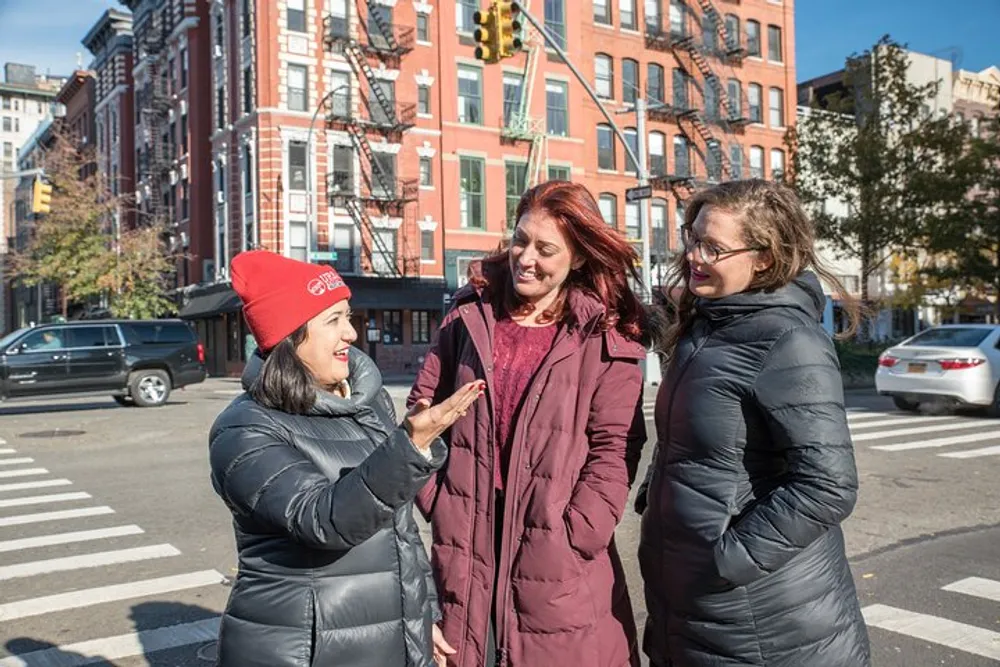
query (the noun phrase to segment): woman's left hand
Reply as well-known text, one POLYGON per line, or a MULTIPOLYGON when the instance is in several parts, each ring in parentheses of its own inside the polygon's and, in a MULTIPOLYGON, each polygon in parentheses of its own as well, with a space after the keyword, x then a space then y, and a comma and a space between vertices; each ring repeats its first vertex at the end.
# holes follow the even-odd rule
POLYGON ((438 625, 434 624, 432 632, 433 652, 433 658, 437 667, 447 667, 447 657, 453 655, 457 652, 444 638, 438 625))

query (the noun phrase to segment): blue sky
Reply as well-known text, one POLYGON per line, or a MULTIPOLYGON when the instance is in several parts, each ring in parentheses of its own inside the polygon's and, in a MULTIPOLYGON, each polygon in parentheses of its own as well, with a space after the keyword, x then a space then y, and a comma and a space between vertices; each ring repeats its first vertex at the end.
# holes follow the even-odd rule
MULTIPOLYGON (((996 36, 1000 18, 1000 0, 809 0, 796 0, 796 41, 797 77, 799 81, 840 69, 846 56, 870 46, 885 32, 918 51, 956 59, 963 69, 980 70, 992 64, 1000 64, 1000 47, 996 36)), ((0 63, 14 61, 39 65, 39 71, 65 75, 76 67, 78 53, 82 54, 84 66, 90 63, 90 55, 79 42, 105 8, 122 6, 114 0, 0 0, 0 63)))

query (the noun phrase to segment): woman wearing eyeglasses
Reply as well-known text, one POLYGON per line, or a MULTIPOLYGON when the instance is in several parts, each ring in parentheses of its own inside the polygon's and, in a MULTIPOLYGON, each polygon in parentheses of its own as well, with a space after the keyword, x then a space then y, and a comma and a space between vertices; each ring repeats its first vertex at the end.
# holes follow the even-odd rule
MULTIPOLYGON (((837 279, 822 268, 816 257, 813 228, 792 190, 779 184, 753 180, 726 183, 698 194, 689 202, 682 232, 686 253, 678 259, 676 277, 667 293, 676 296, 676 315, 657 338, 669 366, 656 403, 657 450, 636 508, 644 513, 639 551, 648 611, 644 647, 654 667, 712 667, 753 665, 763 667, 863 667, 869 665, 869 643, 847 560, 840 525, 855 505, 858 484, 838 362, 831 339, 819 324, 826 301, 817 274, 836 292, 845 293, 837 279)), ((852 331, 858 318, 857 307, 847 303, 852 331)))

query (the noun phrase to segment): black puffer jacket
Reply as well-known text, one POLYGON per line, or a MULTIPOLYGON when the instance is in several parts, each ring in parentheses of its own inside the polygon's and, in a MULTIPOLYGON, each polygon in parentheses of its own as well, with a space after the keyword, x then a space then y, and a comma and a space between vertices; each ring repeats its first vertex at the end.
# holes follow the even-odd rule
MULTIPOLYGON (((322 392, 310 415, 293 415, 260 406, 246 394, 236 399, 217 419, 210 433, 210 454, 213 486, 233 513, 240 568, 221 624, 218 665, 225 667, 309 667, 317 664, 350 667, 427 667, 431 666, 431 627, 437 616, 436 595, 428 561, 412 513, 412 498, 444 461, 447 454, 442 440, 434 443, 430 460, 421 454, 395 422, 394 410, 374 363, 360 351, 350 350, 350 399, 322 392)), ((242 378, 246 388, 260 371, 262 360, 255 354, 242 378)))
POLYGON ((797 281, 771 293, 744 293, 716 300, 700 300, 694 328, 680 342, 656 402, 657 450, 650 472, 639 553, 649 615, 643 643, 653 665, 661 667, 864 667, 869 664, 869 642, 846 557, 840 523, 851 513, 857 496, 857 476, 845 411, 838 362, 832 343, 818 323, 825 299, 815 275, 805 272, 797 281))

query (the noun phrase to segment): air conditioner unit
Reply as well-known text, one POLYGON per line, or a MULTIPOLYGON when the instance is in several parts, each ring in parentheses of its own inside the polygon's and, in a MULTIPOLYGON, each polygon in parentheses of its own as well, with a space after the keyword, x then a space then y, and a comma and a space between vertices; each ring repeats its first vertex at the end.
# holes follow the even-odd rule
POLYGON ((223 50, 221 45, 215 45, 214 48, 214 57, 217 58, 221 58, 223 55, 223 50))
POLYGON ((216 194, 217 199, 217 203, 222 204, 225 202, 225 193, 222 191, 217 191, 216 194))

